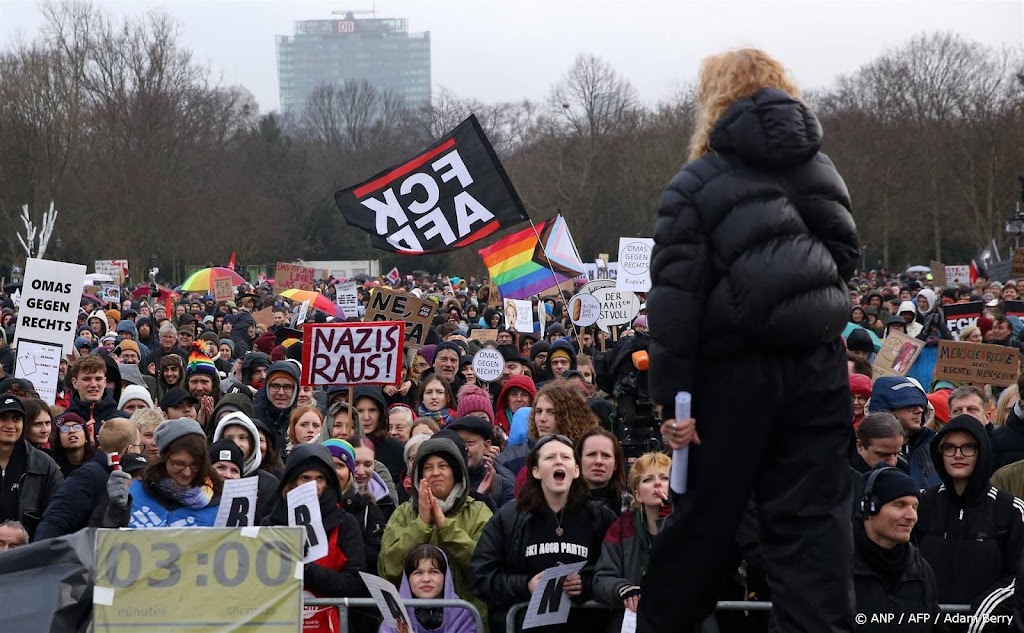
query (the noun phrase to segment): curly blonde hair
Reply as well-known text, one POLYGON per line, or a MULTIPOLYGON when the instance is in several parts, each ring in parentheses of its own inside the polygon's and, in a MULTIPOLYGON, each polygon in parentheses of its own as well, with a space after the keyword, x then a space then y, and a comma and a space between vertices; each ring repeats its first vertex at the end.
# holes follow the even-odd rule
POLYGON ((576 443, 584 433, 600 422, 580 393, 565 380, 558 379, 550 381, 539 391, 534 399, 534 405, 529 417, 528 436, 532 441, 540 438, 535 419, 537 404, 541 398, 545 398, 552 403, 558 423, 557 434, 564 435, 576 443))
POLYGON ((728 108, 741 98, 748 97, 764 88, 777 88, 796 98, 800 98, 800 92, 782 64, 760 49, 745 48, 725 52, 705 58, 701 63, 697 97, 698 105, 698 114, 694 132, 691 138, 689 160, 696 160, 707 152, 712 129, 728 108))

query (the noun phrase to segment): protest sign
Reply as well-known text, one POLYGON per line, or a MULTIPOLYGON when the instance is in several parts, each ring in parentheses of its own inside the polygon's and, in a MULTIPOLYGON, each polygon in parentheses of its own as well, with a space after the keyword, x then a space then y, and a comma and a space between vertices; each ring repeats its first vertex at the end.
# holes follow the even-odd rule
POLYGON ((475 376, 485 382, 493 382, 499 379, 503 373, 505 364, 504 359, 498 350, 487 348, 479 350, 474 356, 472 365, 475 376))
POLYGON ((343 311, 346 317, 351 316, 357 316, 358 312, 359 298, 357 286, 358 282, 352 280, 336 284, 336 303, 343 311))
POLYGON ((231 277, 213 277, 213 294, 215 302, 229 301, 235 299, 235 291, 231 277))
MULTIPOLYGON (((257 630, 263 633, 294 633, 302 629, 302 556, 303 530, 290 527, 240 528, 98 530, 95 535, 95 586, 93 592, 93 630, 97 633, 109 633, 140 629, 151 631, 209 631, 211 622, 238 624, 230 630, 257 630)), ((88 595, 83 588, 77 596, 88 595)))
POLYGON ((944 269, 946 286, 954 288, 964 285, 970 285, 970 265, 958 265, 950 266, 946 265, 944 269))
POLYGON ((569 306, 569 312, 571 321, 577 326, 586 327, 596 323, 600 315, 601 309, 601 303, 594 295, 580 293, 570 299, 569 306))
MULTIPOLYGON (((246 477, 239 479, 224 480, 221 499, 213 527, 246 527, 255 525, 255 514, 258 486, 259 481, 257 477, 246 477)), ((225 450, 219 455, 211 457, 211 462, 224 461, 231 461, 231 452, 225 450)))
POLYGON ((633 238, 621 237, 619 241, 618 268, 616 279, 616 288, 623 291, 648 292, 652 284, 650 274, 650 264, 654 243, 653 238, 633 238))
POLYGON ((100 298, 102 302, 110 304, 120 305, 120 287, 114 284, 102 284, 101 294, 100 298))
POLYGON ((276 268, 274 291, 279 294, 282 291, 290 289, 313 290, 315 281, 315 269, 294 264, 278 262, 276 268))
POLYGON ((274 324, 273 311, 273 307, 269 307, 253 313, 253 317, 258 324, 268 328, 274 324))
POLYGON ((329 548, 326 532, 322 520, 316 482, 308 481, 287 492, 288 525, 292 527, 303 527, 306 533, 303 563, 310 563, 320 559, 327 555, 329 548))
MULTIPOLYGON (((540 580, 532 594, 527 608, 522 629, 561 624, 567 622, 572 601, 570 597, 564 593, 563 587, 566 577, 580 572, 585 565, 585 561, 548 568, 542 572, 540 580)), ((558 542, 546 542, 527 546, 527 556, 536 555, 540 547, 545 551, 557 552, 564 543, 558 542)))
POLYGON ((360 571, 359 573, 371 595, 384 620, 384 624, 394 630, 401 630, 399 626, 399 620, 404 620, 404 625, 408 631, 414 630, 408 626, 408 615, 403 601, 398 591, 392 583, 376 575, 360 571))
POLYGON ((518 332, 533 332, 532 303, 530 300, 525 300, 505 299, 504 304, 505 325, 506 329, 513 329, 518 332))
POLYGON ((1012 273, 1012 260, 1009 259, 1001 261, 993 261, 988 264, 986 277, 990 281, 997 281, 1004 282, 1010 280, 1012 273))
POLYGON ((1017 248, 1014 252, 1011 267, 1011 274, 1014 278, 1024 276, 1024 248, 1017 248))
POLYGON ((946 288, 947 286, 945 271, 945 266, 943 263, 932 260, 929 266, 933 276, 933 282, 935 286, 946 288))
POLYGON ((18 316, 14 345, 23 338, 35 341, 62 345, 64 354, 71 354, 76 331, 78 310, 86 267, 81 265, 31 258, 26 261, 21 304, 18 316))
POLYGON ((470 340, 475 340, 483 343, 487 341, 496 341, 498 330, 495 329, 476 328, 470 331, 469 336, 470 340))
POLYGON ((1019 373, 1019 364, 1020 354, 1016 348, 999 345, 980 344, 961 341, 952 341, 940 340, 934 375, 935 380, 947 380, 955 382, 967 382, 975 384, 988 384, 1005 387, 1015 384, 1019 373))
POLYGON ((62 355, 62 348, 60 344, 32 341, 24 338, 19 341, 17 349, 15 372, 15 377, 31 381, 41 399, 51 406, 55 404, 59 375, 60 363, 62 355))
POLYGON ((612 326, 630 323, 640 312, 641 302, 638 296, 633 292, 616 290, 616 281, 607 279, 600 279, 589 283, 581 288, 579 294, 590 294, 596 298, 601 305, 600 314, 596 323, 599 328, 606 332, 610 332, 612 326))
POLYGON ((403 164, 394 166, 359 184, 335 193, 336 204, 349 225, 359 227, 372 235, 373 245, 379 249, 411 255, 444 252, 464 247, 503 228, 513 226, 528 219, 525 209, 475 117, 471 117, 423 152, 403 164))
POLYGON ((311 300, 305 300, 300 306, 296 316, 295 325, 297 327, 301 326, 305 323, 308 313, 311 302, 311 300))
POLYGON ((913 338, 897 332, 892 332, 885 340, 875 359, 872 369, 873 379, 888 375, 896 375, 905 376, 926 344, 919 339, 913 338))
POLYGON ((364 321, 368 322, 377 321, 404 321, 406 325, 405 330, 405 341, 416 348, 425 345, 436 306, 434 302, 418 298, 411 294, 396 290, 385 288, 374 288, 371 293, 369 304, 365 312, 364 321))
POLYGON ((308 323, 304 325, 302 373, 302 386, 358 385, 397 385, 401 382, 405 322, 378 321, 363 323, 358 322, 318 324, 308 323))
POLYGON ((129 275, 129 267, 127 259, 117 259, 113 260, 94 260, 94 273, 108 275, 120 285, 124 284, 129 275))
POLYGON ((1006 316, 1024 317, 1024 301, 1020 300, 1007 300, 1003 302, 1003 311, 1006 316))
POLYGON ((983 303, 979 301, 961 304, 953 304, 942 307, 947 323, 947 328, 954 337, 959 338, 959 334, 962 329, 968 326, 976 326, 979 318, 982 316, 983 308, 983 303))
POLYGON ((386 279, 390 282, 392 286, 396 286, 402 281, 401 275, 397 268, 398 267, 394 267, 386 274, 386 279))

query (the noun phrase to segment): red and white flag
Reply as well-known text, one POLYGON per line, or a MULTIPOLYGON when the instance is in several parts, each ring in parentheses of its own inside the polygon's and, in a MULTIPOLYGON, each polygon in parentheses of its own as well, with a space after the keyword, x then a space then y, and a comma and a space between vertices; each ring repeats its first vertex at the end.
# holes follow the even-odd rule
POLYGON ((386 277, 391 283, 394 286, 398 285, 401 282, 402 278, 396 266, 387 273, 386 277))

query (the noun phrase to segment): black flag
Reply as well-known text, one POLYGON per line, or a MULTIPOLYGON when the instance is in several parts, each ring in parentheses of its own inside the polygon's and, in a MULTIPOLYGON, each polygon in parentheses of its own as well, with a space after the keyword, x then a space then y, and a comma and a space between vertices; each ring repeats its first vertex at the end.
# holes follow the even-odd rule
POLYGON ((410 255, 446 252, 464 247, 501 229, 513 226, 528 219, 522 203, 475 117, 471 117, 423 152, 402 164, 394 166, 359 184, 335 193, 335 200, 347 223, 371 233, 375 248, 410 255))

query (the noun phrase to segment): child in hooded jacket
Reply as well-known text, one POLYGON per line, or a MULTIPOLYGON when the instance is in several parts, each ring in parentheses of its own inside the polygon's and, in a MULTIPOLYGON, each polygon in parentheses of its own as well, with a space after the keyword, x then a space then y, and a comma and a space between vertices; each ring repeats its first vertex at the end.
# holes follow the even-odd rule
MULTIPOLYGON (((448 565, 447 555, 440 547, 427 543, 416 547, 405 557, 404 568, 399 594, 404 599, 459 599, 448 565)), ((409 628, 401 632, 383 623, 380 628, 380 633, 477 633, 475 623, 469 611, 455 607, 419 607, 407 606, 409 628)))

